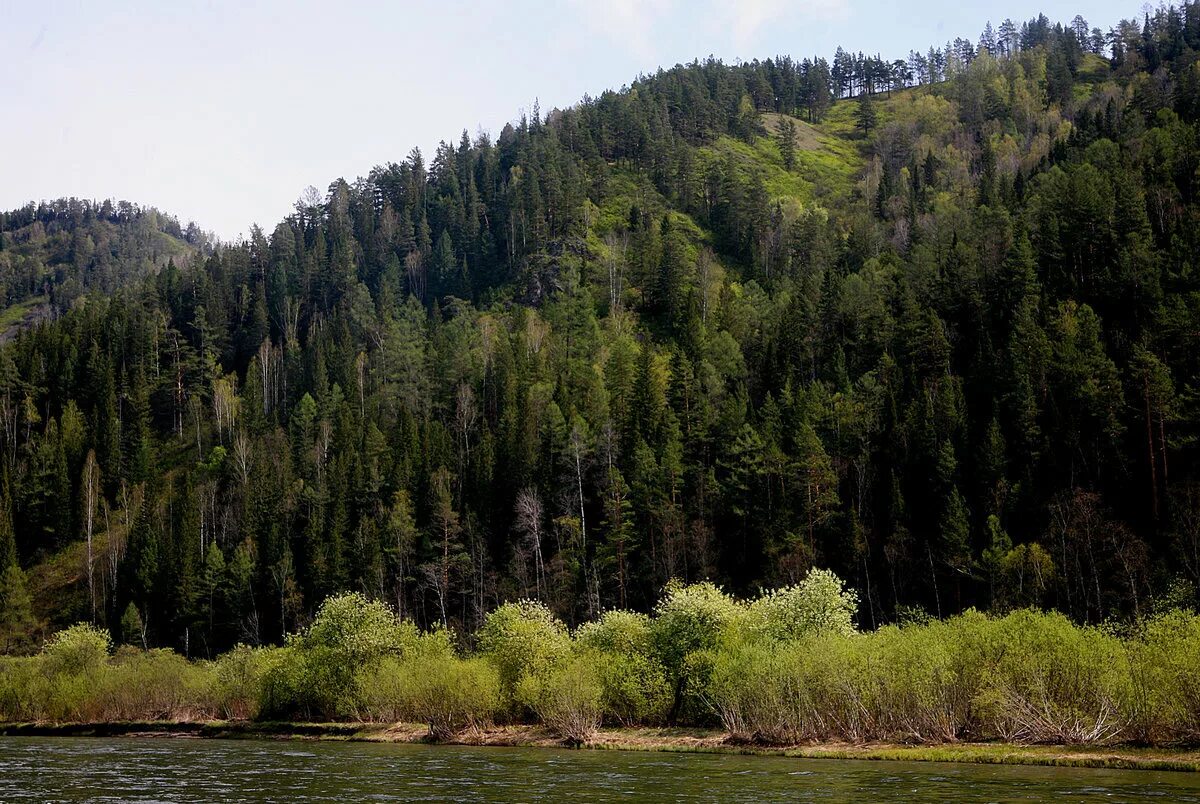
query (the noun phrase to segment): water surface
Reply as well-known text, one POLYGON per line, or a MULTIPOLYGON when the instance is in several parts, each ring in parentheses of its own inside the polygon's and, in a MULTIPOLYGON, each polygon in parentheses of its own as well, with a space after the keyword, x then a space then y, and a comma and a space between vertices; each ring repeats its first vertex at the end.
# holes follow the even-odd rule
POLYGON ((1200 802, 1200 774, 932 763, 635 752, 463 747, 335 742, 129 738, 0 737, 0 801, 131 802, 520 801, 690 801, 757 802, 765 801, 978 802, 1123 801, 1200 802))

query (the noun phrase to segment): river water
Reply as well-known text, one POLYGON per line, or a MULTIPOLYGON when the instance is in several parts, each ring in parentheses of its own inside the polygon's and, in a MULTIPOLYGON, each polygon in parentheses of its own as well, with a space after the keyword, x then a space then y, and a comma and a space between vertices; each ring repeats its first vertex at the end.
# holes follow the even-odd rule
POLYGON ((1009 802, 1131 801, 1200 802, 1200 774, 978 765, 636 752, 460 747, 395 744, 201 739, 0 737, 0 801, 192 802, 457 801, 620 801, 1009 802))

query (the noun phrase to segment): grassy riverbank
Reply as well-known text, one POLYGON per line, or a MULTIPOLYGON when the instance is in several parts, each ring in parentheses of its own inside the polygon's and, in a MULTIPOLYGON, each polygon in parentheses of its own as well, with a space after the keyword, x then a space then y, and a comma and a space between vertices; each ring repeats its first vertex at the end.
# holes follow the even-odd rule
MULTIPOLYGON (((815 743, 786 746, 763 746, 739 742, 722 730, 694 728, 602 728, 578 749, 694 753, 723 753, 772 757, 971 763, 1189 772, 1200 772, 1200 748, 1181 749, 1116 746, 1023 745, 1010 743, 956 743, 940 745, 909 745, 889 743, 815 743)), ((252 722, 240 721, 135 721, 98 723, 0 723, 0 736, 153 737, 228 739, 279 739, 411 743, 430 743, 428 726, 415 723, 377 724, 252 722)), ((441 744, 481 746, 563 748, 565 743, 545 726, 513 725, 464 730, 441 744)))

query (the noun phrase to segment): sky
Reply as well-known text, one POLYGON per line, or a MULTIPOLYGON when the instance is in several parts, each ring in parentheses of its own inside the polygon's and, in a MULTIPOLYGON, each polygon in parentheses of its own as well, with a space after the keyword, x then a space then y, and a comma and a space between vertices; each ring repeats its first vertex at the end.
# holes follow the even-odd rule
POLYGON ((440 140, 457 142, 463 130, 493 134, 538 102, 544 112, 628 83, 639 75, 711 55, 729 62, 780 55, 831 57, 837 45, 893 59, 960 36, 976 41, 986 21, 1025 20, 1040 12, 1066 24, 1078 13, 1105 31, 1123 17, 1141 16, 1141 5, 1113 0, 1011 0, 1002 7, 976 0, 936 0, 920 3, 866 0, 566 0, 559 2, 417 2, 293 1, 17 2, 0 0, 0 210, 52 198, 122 199, 158 208, 229 241, 258 224, 268 232, 289 213, 306 186, 324 189, 339 176, 352 180, 379 164, 400 161, 416 146, 429 155, 440 140))

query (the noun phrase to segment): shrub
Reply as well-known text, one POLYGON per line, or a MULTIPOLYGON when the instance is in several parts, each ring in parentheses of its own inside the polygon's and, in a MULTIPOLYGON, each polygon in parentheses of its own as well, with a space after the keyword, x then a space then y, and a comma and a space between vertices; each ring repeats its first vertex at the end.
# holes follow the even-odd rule
POLYGON ((217 658, 212 667, 214 675, 213 704, 220 717, 235 720, 248 720, 257 717, 263 694, 264 678, 269 668, 273 666, 271 654, 276 649, 264 648, 254 648, 239 644, 233 649, 217 658))
POLYGON ((654 653, 650 618, 645 615, 627 611, 615 610, 604 613, 598 620, 581 625, 575 636, 576 648, 589 654, 598 674, 602 689, 602 707, 605 718, 630 726, 637 724, 655 724, 665 718, 672 703, 672 690, 665 669, 654 653))
POLYGON ((652 656, 641 653, 598 652, 591 655, 601 684, 603 716, 626 726, 658 724, 666 719, 673 701, 672 688, 662 665, 652 656))
POLYGON ((107 632, 88 624, 80 623, 58 632, 48 641, 41 654, 46 672, 52 675, 81 675, 98 671, 103 665, 112 649, 112 640, 107 632))
POLYGON ((987 638, 993 624, 983 615, 973 612, 949 620, 880 629, 866 638, 872 669, 872 697, 875 702, 875 729, 881 738, 919 742, 955 741, 968 733, 974 722, 975 706, 991 656, 987 638))
POLYGON ((757 640, 731 640, 712 654, 712 671, 704 694, 734 738, 772 744, 789 744, 805 740, 821 739, 864 740, 878 734, 877 722, 864 637, 819 632, 801 640, 779 643, 757 640))
POLYGON ((405 677, 407 673, 422 672, 421 668, 427 664, 436 665, 456 659, 448 630, 438 630, 421 636, 405 660, 388 657, 365 666, 360 670, 356 682, 360 692, 362 706, 359 716, 377 722, 396 722, 415 717, 407 698, 410 681, 405 677))
POLYGON ((842 634, 849 634, 855 632, 854 619, 858 605, 857 594, 845 588, 844 582, 829 570, 812 569, 800 583, 793 586, 766 592, 749 606, 748 626, 753 631, 767 638, 778 640, 795 639, 812 632, 825 631, 842 634))
POLYGON ((215 675, 209 665, 193 663, 173 651, 162 649, 146 650, 122 649, 99 677, 97 684, 87 697, 87 719, 95 721, 165 720, 182 721, 207 718, 214 713, 213 694, 215 675))
POLYGON ((482 659, 461 659, 451 656, 436 655, 405 663, 397 668, 397 677, 401 680, 397 690, 398 702, 397 711, 416 721, 428 723, 430 736, 437 740, 448 740, 464 728, 480 726, 490 720, 501 707, 501 684, 499 674, 494 665, 482 659))
POLYGON ((540 674, 528 674, 522 677, 517 686, 518 699, 536 713, 543 723, 564 740, 576 745, 584 743, 592 738, 601 721, 602 712, 603 684, 597 668, 597 656, 584 653, 540 674))
POLYGON ((269 663, 265 670, 261 716, 288 719, 297 717, 329 719, 356 718, 364 706, 358 680, 363 670, 388 656, 402 658, 417 647, 420 637, 415 625, 398 619, 384 603, 369 600, 357 592, 330 597, 323 603, 310 628, 290 638, 281 661, 269 663))
POLYGON ((51 696, 50 682, 43 670, 43 657, 0 657, 0 721, 17 722, 42 720, 48 717, 46 706, 51 696))
POLYGON ((487 615, 477 635, 480 653, 493 663, 499 673, 502 692, 507 700, 516 701, 516 688, 522 676, 543 674, 568 655, 571 645, 566 626, 545 606, 538 602, 526 600, 502 605, 487 615))
POLYGON ((711 663, 709 654, 717 645, 724 631, 743 617, 745 609, 714 584, 707 582, 685 586, 672 582, 657 606, 651 630, 655 653, 664 666, 673 689, 672 717, 676 719, 685 708, 692 716, 701 717, 704 709, 703 692, 711 663))
POLYGON ((414 623, 400 620, 386 604, 369 599, 358 593, 347 593, 328 598, 323 602, 310 626, 295 641, 300 650, 327 650, 353 665, 360 665, 386 655, 400 656, 415 646, 419 635, 414 623))
POLYGON ((1074 626, 1064 615, 1027 610, 1010 614, 997 622, 996 638, 1005 648, 998 653, 977 700, 984 728, 1007 740, 1076 744, 1112 741, 1121 735, 1126 726, 1122 704, 1130 698, 1131 678, 1127 653, 1118 637, 1096 628, 1074 626))
POLYGON ((602 614, 599 619, 585 623, 576 630, 575 641, 583 647, 608 653, 620 653, 628 655, 649 653, 652 649, 653 644, 650 618, 646 615, 624 610, 610 610, 602 614))
POLYGON ((1129 644, 1132 681, 1127 707, 1127 715, 1134 738, 1144 742, 1161 742, 1171 740, 1200 741, 1200 618, 1190 612, 1175 610, 1160 615, 1144 623, 1129 644))

